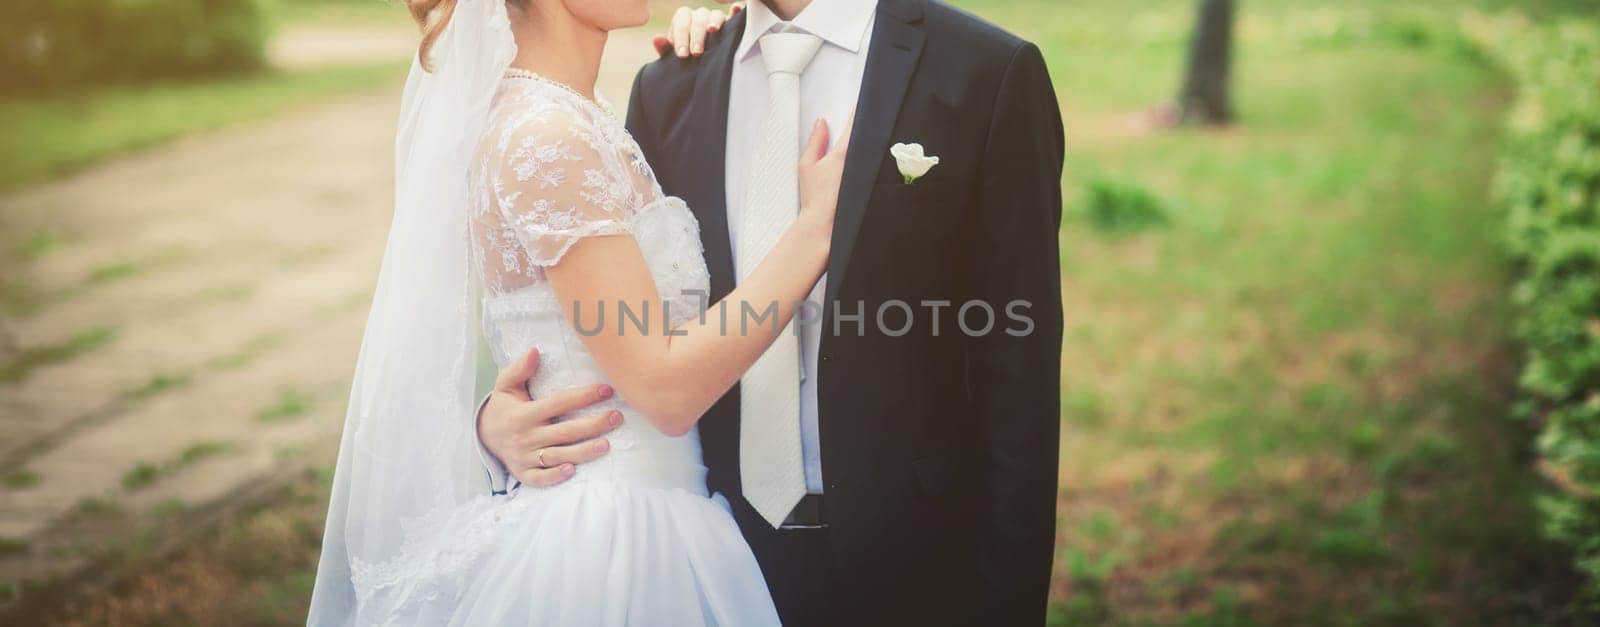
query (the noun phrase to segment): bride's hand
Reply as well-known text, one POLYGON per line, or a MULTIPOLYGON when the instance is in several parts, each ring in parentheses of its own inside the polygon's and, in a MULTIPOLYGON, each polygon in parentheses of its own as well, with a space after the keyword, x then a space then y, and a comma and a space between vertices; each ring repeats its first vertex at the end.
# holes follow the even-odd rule
POLYGON ((815 238, 819 238, 824 245, 830 240, 839 197, 839 193, 853 125, 853 120, 834 138, 830 138, 830 130, 826 121, 820 118, 815 123, 809 140, 803 152, 799 165, 800 209, 796 225, 815 238))
MULTIPOLYGON (((674 15, 667 33, 653 37, 653 44, 659 55, 674 53, 680 58, 703 55, 708 34, 719 32, 723 24, 744 10, 744 3, 734 3, 727 13, 704 8, 680 7, 674 15)), ((719 0, 725 4, 727 0, 719 0)))

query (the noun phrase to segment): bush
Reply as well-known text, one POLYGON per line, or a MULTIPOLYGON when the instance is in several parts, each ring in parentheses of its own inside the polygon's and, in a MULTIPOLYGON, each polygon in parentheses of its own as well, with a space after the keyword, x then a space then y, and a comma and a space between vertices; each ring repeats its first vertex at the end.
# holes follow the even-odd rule
POLYGON ((268 28, 265 0, 11 0, 3 11, 7 20, 0 42, 0 91, 38 90, 79 84, 204 76, 256 69, 262 64, 268 28))
POLYGON ((1547 531, 1573 549, 1577 568, 1588 577, 1590 609, 1600 604, 1600 23, 1570 17, 1567 22, 1537 27, 1507 20, 1482 30, 1481 37, 1493 55, 1503 61, 1518 83, 1518 100, 1511 116, 1509 144, 1499 172, 1497 194, 1507 213, 1508 246, 1516 262, 1518 274, 1512 297, 1515 308, 1515 331, 1526 350, 1519 415, 1540 427, 1538 445, 1542 466, 1557 488, 1539 500, 1547 531))
POLYGON ((1113 235, 1123 235, 1165 226, 1169 220, 1169 212, 1165 203, 1151 191, 1136 183, 1096 177, 1086 183, 1081 204, 1082 214, 1097 231, 1113 235))

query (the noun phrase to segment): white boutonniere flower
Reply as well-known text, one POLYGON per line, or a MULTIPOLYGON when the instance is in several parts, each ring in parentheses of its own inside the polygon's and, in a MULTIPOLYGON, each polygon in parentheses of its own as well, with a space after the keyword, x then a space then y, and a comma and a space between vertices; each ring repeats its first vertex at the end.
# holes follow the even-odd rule
POLYGON ((941 161, 938 156, 925 155, 923 146, 918 143, 898 143, 891 147, 891 154, 896 160, 899 171, 904 178, 905 184, 910 185, 923 176, 941 161))

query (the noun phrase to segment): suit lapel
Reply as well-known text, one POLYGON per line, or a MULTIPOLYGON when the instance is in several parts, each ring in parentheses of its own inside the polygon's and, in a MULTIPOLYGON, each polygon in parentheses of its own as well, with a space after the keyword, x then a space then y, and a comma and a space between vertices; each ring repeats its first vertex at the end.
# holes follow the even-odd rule
POLYGON ((925 33, 917 26, 922 18, 922 6, 911 0, 880 0, 857 106, 852 140, 841 187, 828 268, 825 302, 834 302, 845 279, 848 262, 878 175, 890 146, 894 127, 925 41, 925 33))
POLYGON ((702 61, 708 65, 697 77, 693 96, 689 143, 690 149, 685 155, 685 163, 698 163, 684 177, 693 191, 686 198, 701 227, 701 237, 711 281, 710 301, 715 302, 727 295, 734 287, 734 273, 727 215, 726 174, 726 151, 727 123, 733 63, 746 20, 742 14, 727 23, 716 47, 708 51, 702 61))

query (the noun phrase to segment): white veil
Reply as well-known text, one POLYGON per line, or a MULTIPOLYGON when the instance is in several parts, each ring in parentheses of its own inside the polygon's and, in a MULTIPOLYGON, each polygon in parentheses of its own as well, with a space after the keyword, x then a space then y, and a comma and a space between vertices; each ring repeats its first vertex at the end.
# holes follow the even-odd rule
POLYGON ((360 582, 395 567, 409 525, 485 492, 484 474, 476 455, 474 382, 478 345, 477 289, 470 261, 468 171, 495 90, 516 52, 504 0, 459 0, 452 19, 432 49, 432 73, 415 60, 406 83, 396 142, 395 212, 354 378, 333 486, 325 533, 308 625, 340 625, 375 622, 359 595, 360 582))

